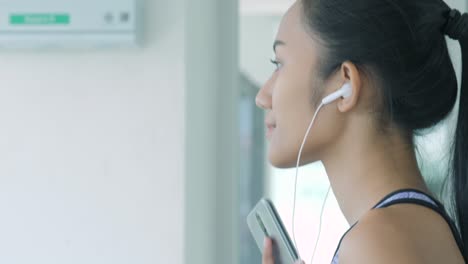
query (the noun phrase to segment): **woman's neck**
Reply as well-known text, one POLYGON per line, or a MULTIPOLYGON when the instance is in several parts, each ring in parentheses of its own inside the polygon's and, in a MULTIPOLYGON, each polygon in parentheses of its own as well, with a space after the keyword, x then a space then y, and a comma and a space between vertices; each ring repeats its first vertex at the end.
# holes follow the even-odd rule
POLYGON ((419 170, 413 147, 406 144, 398 136, 367 135, 361 131, 342 138, 339 142, 329 149, 322 159, 336 197, 343 213, 349 224, 354 224, 368 211, 386 195, 398 189, 409 188, 417 189, 425 192, 429 191, 419 170))

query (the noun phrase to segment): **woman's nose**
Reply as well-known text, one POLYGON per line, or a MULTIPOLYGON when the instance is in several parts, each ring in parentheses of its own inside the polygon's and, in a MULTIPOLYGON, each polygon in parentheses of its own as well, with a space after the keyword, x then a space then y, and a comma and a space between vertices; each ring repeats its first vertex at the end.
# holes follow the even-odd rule
POLYGON ((257 94, 256 99, 256 103, 257 107, 261 108, 265 110, 270 109, 272 108, 272 104, 271 87, 271 80, 268 80, 264 85, 259 91, 257 94))

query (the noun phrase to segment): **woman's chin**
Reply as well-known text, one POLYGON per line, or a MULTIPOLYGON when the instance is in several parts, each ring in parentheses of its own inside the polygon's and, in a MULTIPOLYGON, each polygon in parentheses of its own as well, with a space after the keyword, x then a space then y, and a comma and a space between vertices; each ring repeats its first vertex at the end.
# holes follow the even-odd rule
POLYGON ((296 166, 296 162, 294 158, 290 157, 289 157, 278 151, 274 151, 270 148, 268 155, 268 159, 270 164, 274 167, 282 169, 292 168, 296 166))
MULTIPOLYGON (((297 153, 286 150, 276 149, 271 144, 268 150, 268 160, 270 164, 274 167, 281 169, 295 168, 297 165, 297 153)), ((317 157, 312 156, 307 154, 303 152, 301 156, 301 161, 299 166, 302 166, 318 161, 317 157)))

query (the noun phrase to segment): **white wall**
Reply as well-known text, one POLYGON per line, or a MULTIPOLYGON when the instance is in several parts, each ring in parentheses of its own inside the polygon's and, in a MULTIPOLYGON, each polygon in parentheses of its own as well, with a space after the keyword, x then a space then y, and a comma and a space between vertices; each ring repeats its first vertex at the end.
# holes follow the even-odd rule
POLYGON ((287 9, 297 0, 240 0, 240 12, 244 15, 282 15, 286 9, 287 9))
POLYGON ((147 46, 142 49, 122 51, 54 52, 0 52, 0 263, 18 264, 113 263, 182 263, 184 242, 184 107, 184 1, 147 0, 147 46))

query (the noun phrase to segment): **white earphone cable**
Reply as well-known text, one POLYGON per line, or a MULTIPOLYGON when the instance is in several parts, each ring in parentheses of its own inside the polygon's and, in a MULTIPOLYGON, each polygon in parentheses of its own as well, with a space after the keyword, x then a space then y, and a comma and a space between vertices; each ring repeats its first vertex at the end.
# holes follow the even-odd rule
POLYGON ((322 205, 321 213, 320 214, 320 221, 318 231, 317 239, 316 239, 314 248, 310 264, 314 263, 313 262, 317 247, 320 238, 322 226, 323 214, 326 203, 331 187, 330 185, 329 185, 324 201, 322 205))
MULTIPOLYGON (((295 236, 295 217, 296 197, 297 191, 298 171, 300 160, 305 143, 312 127, 314 123, 318 113, 323 106, 328 104, 341 97, 346 98, 352 95, 352 85, 345 83, 340 89, 339 91, 335 92, 328 96, 324 98, 319 106, 315 112, 307 130, 302 143, 299 151, 297 160, 295 180, 294 191, 293 209, 292 216, 292 229, 294 245, 296 247, 299 259, 303 260, 300 255, 295 236)), ((310 264, 312 264, 320 237, 321 231, 323 214, 325 205, 331 188, 329 185, 321 210, 320 217, 319 229, 312 256, 310 264)))
POLYGON ((321 103, 314 114, 314 115, 311 122, 310 123, 305 135, 301 146, 298 155, 297 163, 296 168, 295 182, 294 193, 293 205, 292 222, 292 229, 294 244, 298 252, 299 258, 300 259, 302 259, 299 252, 295 236, 295 226, 294 222, 295 218, 296 196, 297 186, 298 174, 298 170, 302 153, 303 148, 307 139, 307 137, 315 120, 318 113, 323 106, 323 103, 321 103))

